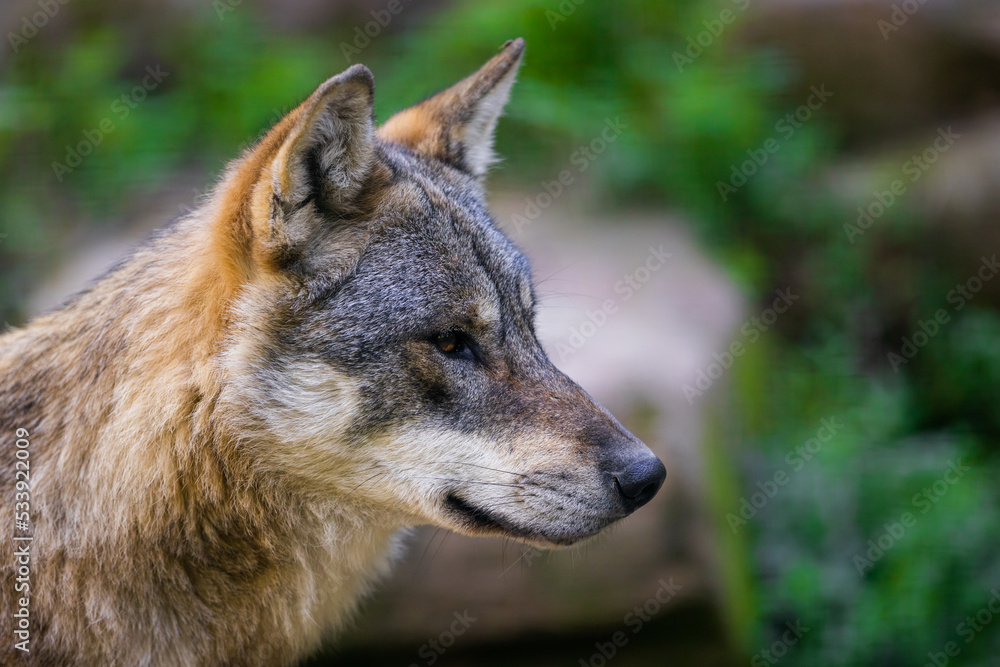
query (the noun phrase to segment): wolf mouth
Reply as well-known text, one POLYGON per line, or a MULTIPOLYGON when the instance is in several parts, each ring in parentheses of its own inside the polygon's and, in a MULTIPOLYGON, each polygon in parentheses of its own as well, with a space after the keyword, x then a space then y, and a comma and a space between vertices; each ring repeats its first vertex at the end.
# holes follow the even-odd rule
POLYGON ((492 531, 500 531, 520 535, 525 532, 496 517, 486 510, 475 506, 458 496, 453 492, 448 492, 445 498, 445 506, 454 513, 460 515, 469 528, 477 530, 492 531))
POLYGON ((500 533, 504 536, 559 545, 570 545, 595 534, 601 530, 603 526, 595 530, 584 533, 572 535, 555 535, 547 534, 536 529, 526 529, 515 525, 504 519, 495 516, 487 510, 473 505, 453 492, 448 492, 444 500, 445 506, 454 514, 460 517, 466 528, 472 531, 486 533, 500 533))

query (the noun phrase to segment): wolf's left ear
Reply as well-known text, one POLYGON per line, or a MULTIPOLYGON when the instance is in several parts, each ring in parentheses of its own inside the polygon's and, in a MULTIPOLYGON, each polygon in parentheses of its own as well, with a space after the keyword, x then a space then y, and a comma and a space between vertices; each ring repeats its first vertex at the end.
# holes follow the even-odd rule
POLYGON ((492 148, 496 126, 509 96, 524 50, 524 41, 520 38, 507 42, 501 51, 475 73, 442 92, 391 117, 377 132, 380 138, 400 144, 424 155, 444 161, 481 179, 491 164, 496 161, 492 148))

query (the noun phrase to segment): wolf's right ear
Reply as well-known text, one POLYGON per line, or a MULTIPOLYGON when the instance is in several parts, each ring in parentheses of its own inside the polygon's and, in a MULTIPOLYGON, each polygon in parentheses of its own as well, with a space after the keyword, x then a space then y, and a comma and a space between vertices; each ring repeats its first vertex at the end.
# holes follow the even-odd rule
POLYGON ((374 133, 373 110, 374 80, 370 71, 362 65, 356 65, 328 80, 268 132, 256 146, 241 159, 230 178, 227 209, 238 211, 234 232, 245 238, 237 244, 248 246, 255 262, 265 266, 280 266, 294 259, 325 218, 319 212, 348 217, 370 174, 374 160, 374 133))

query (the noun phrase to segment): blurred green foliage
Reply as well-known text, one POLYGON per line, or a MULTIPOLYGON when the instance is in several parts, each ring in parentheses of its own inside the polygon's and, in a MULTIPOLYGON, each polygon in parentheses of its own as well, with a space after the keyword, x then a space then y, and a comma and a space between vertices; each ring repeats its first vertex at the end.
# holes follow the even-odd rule
POLYGON ((129 201, 155 190, 172 174, 183 168, 218 173, 225 161, 235 156, 235 147, 248 144, 330 73, 333 46, 320 41, 268 35, 245 13, 230 13, 222 23, 206 8, 205 15, 133 35, 128 17, 78 21, 73 36, 55 48, 31 42, 7 63, 0 88, 0 223, 7 237, 0 245, 2 264, 0 316, 20 321, 31 278, 39 273, 40 265, 55 260, 80 230, 69 229, 67 220, 86 220, 85 228, 101 225, 128 209, 129 201), (147 75, 147 67, 158 68, 167 74, 145 94, 133 93, 147 75))
MULTIPOLYGON (((888 212, 877 230, 850 244, 842 230, 858 203, 841 203, 825 188, 822 176, 843 149, 839 127, 821 114, 781 142, 780 152, 724 201, 717 185, 776 133, 776 122, 806 100, 794 99, 795 65, 779 53, 741 49, 734 25, 689 63, 676 67, 673 56, 725 8, 741 14, 732 2, 625 0, 613 4, 588 0, 557 20, 558 1, 510 0, 500 3, 458 3, 376 39, 356 57, 374 70, 378 84, 376 115, 381 119, 468 73, 507 39, 520 35, 528 41, 527 61, 497 142, 507 158, 496 177, 523 185, 554 177, 578 144, 596 138, 607 118, 619 118, 629 127, 586 175, 595 199, 617 207, 669 206, 683 210, 756 307, 776 288, 792 286, 802 301, 734 366, 732 403, 715 438, 713 466, 725 466, 731 441, 740 444, 744 485, 717 493, 718 530, 726 536, 735 620, 751 656, 778 638, 784 622, 799 619, 811 630, 781 661, 790 665, 916 665, 950 641, 962 642, 961 664, 980 664, 1000 650, 1000 632, 983 632, 967 644, 955 634, 958 624, 985 605, 1000 580, 994 531, 999 524, 996 447, 1000 424, 995 397, 1000 394, 1000 317, 987 303, 963 309, 913 361, 894 373, 884 356, 942 303, 950 285, 967 278, 944 266, 902 263, 905 308, 873 287, 886 268, 886 256, 916 256, 929 243, 919 229, 920 212, 901 204, 888 212), (815 435, 821 419, 834 417, 845 426, 733 539, 725 515, 787 463, 786 454, 815 435), (853 560, 908 510, 917 522, 861 574, 853 560), (960 458, 972 468, 924 513, 911 500, 960 458), (750 561, 752 580, 738 573, 750 561)), ((117 6, 115 15, 80 0, 81 16, 60 44, 31 43, 5 65, 0 95, 0 312, 6 320, 21 321, 27 287, 42 265, 60 257, 70 220, 114 220, 139 195, 181 170, 218 172, 237 146, 248 143, 320 81, 349 65, 338 44, 351 41, 354 22, 303 36, 267 31, 247 5, 220 18, 209 7, 154 29, 117 6), (116 127, 82 164, 60 182, 51 167, 107 117, 116 127), (132 114, 119 119, 110 106, 142 79, 146 66, 160 64, 170 74, 132 114)), ((712 476, 732 488, 723 470, 712 476)))

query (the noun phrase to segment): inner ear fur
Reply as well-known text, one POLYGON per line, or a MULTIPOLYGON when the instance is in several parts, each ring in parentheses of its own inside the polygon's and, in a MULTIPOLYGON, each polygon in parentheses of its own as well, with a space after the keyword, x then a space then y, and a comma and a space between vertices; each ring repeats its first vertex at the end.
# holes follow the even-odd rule
POLYGON ((327 81, 275 126, 244 161, 243 170, 256 170, 256 179, 250 189, 248 214, 253 258, 257 264, 277 268, 294 260, 324 222, 323 213, 347 219, 353 212, 354 205, 366 183, 374 163, 374 127, 373 114, 374 80, 370 71, 362 65, 356 65, 327 81))
POLYGON ((473 74, 434 96, 391 117, 377 132, 380 138, 402 145, 422 155, 439 160, 482 179, 491 165, 496 161, 493 145, 496 126, 507 102, 524 53, 524 41, 520 38, 506 42, 500 52, 473 74))

